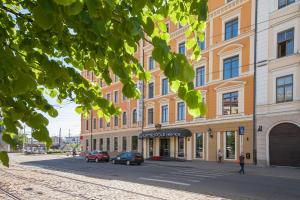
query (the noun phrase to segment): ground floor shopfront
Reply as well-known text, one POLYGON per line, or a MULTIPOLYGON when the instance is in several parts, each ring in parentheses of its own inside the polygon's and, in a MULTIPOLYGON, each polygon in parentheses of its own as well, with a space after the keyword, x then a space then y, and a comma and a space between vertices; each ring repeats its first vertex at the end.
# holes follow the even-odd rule
POLYGON ((246 156, 246 163, 253 163, 253 153, 252 120, 248 119, 246 120, 238 120, 225 123, 222 119, 222 123, 210 122, 203 122, 187 124, 183 124, 177 127, 163 127, 159 130, 153 129, 145 129, 141 132, 141 128, 132 129, 116 130, 105 132, 86 133, 81 135, 81 148, 83 151, 98 150, 108 151, 112 157, 113 156, 124 151, 135 151, 142 152, 145 158, 160 157, 168 159, 200 160, 213 161, 217 161, 217 153, 219 149, 222 152, 224 161, 233 162, 237 162, 239 155, 243 152, 246 156))
POLYGON ((171 128, 166 127, 159 130, 145 130, 139 136, 143 144, 143 153, 145 158, 157 157, 175 159, 196 160, 217 161, 217 153, 219 149, 222 152, 224 161, 232 162, 236 162, 239 156, 243 152, 246 156, 246 163, 253 163, 253 148, 252 125, 252 121, 244 121, 242 122, 216 123, 201 125, 180 126, 180 128, 173 127, 171 128))

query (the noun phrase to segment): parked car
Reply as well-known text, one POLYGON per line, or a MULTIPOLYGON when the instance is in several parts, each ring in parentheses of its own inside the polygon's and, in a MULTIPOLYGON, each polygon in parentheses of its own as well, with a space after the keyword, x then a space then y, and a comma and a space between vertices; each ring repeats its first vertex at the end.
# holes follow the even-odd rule
POLYGON ((117 156, 111 159, 112 160, 112 164, 127 164, 125 165, 135 164, 139 165, 144 162, 144 159, 141 153, 135 152, 124 152, 117 155, 117 156))
POLYGON ((105 151, 101 151, 93 150, 95 151, 88 152, 85 157, 85 160, 88 162, 92 160, 96 162, 103 161, 109 162, 110 158, 108 153, 105 151))

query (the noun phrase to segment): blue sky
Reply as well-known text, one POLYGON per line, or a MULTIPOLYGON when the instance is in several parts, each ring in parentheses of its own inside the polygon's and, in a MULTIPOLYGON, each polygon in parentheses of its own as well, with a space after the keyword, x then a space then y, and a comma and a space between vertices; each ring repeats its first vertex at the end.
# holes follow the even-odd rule
POLYGON ((80 132, 80 115, 75 112, 75 109, 77 105, 74 103, 66 102, 60 105, 57 104, 56 101, 50 98, 47 98, 50 103, 51 104, 56 106, 54 107, 58 110, 59 114, 57 118, 52 118, 47 116, 47 117, 49 121, 48 129, 50 134, 50 136, 58 136, 59 134, 59 130, 61 127, 62 131, 62 136, 68 136, 70 128, 71 136, 79 136, 80 132))

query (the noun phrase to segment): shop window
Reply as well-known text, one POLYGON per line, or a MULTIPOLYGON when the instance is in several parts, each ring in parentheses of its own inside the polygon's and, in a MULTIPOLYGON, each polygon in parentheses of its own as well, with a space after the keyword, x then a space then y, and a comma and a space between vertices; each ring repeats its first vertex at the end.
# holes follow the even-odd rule
POLYGON ((118 92, 118 91, 114 91, 114 103, 118 103, 118 97, 119 99, 118 92))
POLYGON ((202 159, 203 157, 203 134, 201 133, 196 133, 195 144, 195 157, 198 158, 202 159))
POLYGON ((153 70, 154 68, 154 60, 152 56, 151 55, 148 59, 148 70, 153 70))
POLYGON ((93 148, 91 149, 96 150, 96 139, 93 139, 93 148))
POLYGON ((103 151, 103 145, 104 141, 103 143, 103 138, 100 138, 99 143, 99 150, 102 151, 103 151))
POLYGON ((103 118, 100 118, 99 121, 99 128, 103 128, 103 118))
POLYGON ((106 138, 107 150, 109 153, 110 149, 110 138, 106 138))
POLYGON ((132 120, 133 118, 132 123, 135 124, 137 123, 137 111, 135 108, 133 111, 133 115, 132 120))
POLYGON ((281 103, 286 102, 293 101, 293 75, 287 75, 289 76, 278 77, 276 80, 276 101, 277 103, 281 103))
POLYGON ((154 97, 154 83, 152 82, 153 83, 149 83, 148 86, 148 97, 149 99, 154 97))
POLYGON ((161 107, 161 123, 165 123, 168 122, 168 105, 165 105, 161 107))
POLYGON ((154 145, 153 138, 149 138, 149 156, 152 157, 153 155, 153 149, 154 145))
POLYGON ((181 54, 185 55, 186 54, 185 43, 186 42, 183 42, 179 44, 178 47, 178 53, 181 54))
POLYGON ((295 2, 295 0, 278 0, 278 9, 280 9, 289 5, 295 2))
POLYGON ((185 119, 185 106, 184 102, 178 102, 177 105, 177 120, 180 121, 185 119))
POLYGON ((127 124, 127 113, 125 112, 123 112, 122 119, 122 124, 125 125, 127 124))
POLYGON ((184 157, 184 137, 178 137, 178 157, 184 157))
POLYGON ((205 67, 198 67, 196 70, 196 87, 203 86, 205 83, 205 67))
POLYGON ((235 132, 233 131, 226 131, 225 134, 225 146, 226 150, 225 148, 226 155, 225 155, 226 157, 224 158, 229 159, 236 159, 236 151, 235 144, 236 146, 235 136, 235 132))
POLYGON ((223 94, 223 115, 227 115, 238 114, 238 92, 236 91, 237 92, 232 92, 223 94))
POLYGON ((153 108, 149 108, 151 109, 148 109, 148 125, 152 125, 153 123, 153 108))
POLYGON ((164 78, 163 80, 162 78, 162 95, 167 95, 168 93, 168 78, 164 78))
POLYGON ((114 151, 118 151, 118 137, 114 137, 114 151))
POLYGON ((116 114, 114 117, 114 125, 115 127, 118 126, 118 116, 116 114))
POLYGON ((278 58, 284 57, 290 55, 292 55, 294 52, 294 28, 278 33, 277 36, 277 44, 278 58))
POLYGON ((138 147, 138 136, 132 136, 132 151, 137 151, 138 147))
POLYGON ((127 140, 126 136, 123 136, 122 139, 122 151, 126 151, 127 145, 127 140))
POLYGON ((225 24, 225 40, 228 40, 238 36, 238 18, 235 19, 230 21, 225 24))
POLYGON ((223 79, 225 80, 231 78, 233 78, 239 76, 239 56, 235 56, 233 57, 229 57, 231 58, 224 59, 223 64, 223 79))

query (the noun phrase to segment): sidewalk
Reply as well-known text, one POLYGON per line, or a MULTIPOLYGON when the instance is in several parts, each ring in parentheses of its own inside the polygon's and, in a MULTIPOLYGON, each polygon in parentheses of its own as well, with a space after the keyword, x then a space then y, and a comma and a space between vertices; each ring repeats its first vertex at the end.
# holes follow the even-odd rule
MULTIPOLYGON (((145 163, 147 165, 166 167, 187 168, 203 170, 221 171, 230 172, 236 172, 236 174, 239 170, 239 164, 235 163, 225 163, 227 162, 220 163, 205 161, 186 161, 182 162, 172 161, 158 161, 146 160, 145 163)), ((262 167, 251 164, 252 165, 245 165, 245 170, 247 175, 253 175, 268 176, 286 178, 292 179, 296 179, 300 180, 300 168, 286 167, 262 167)))

